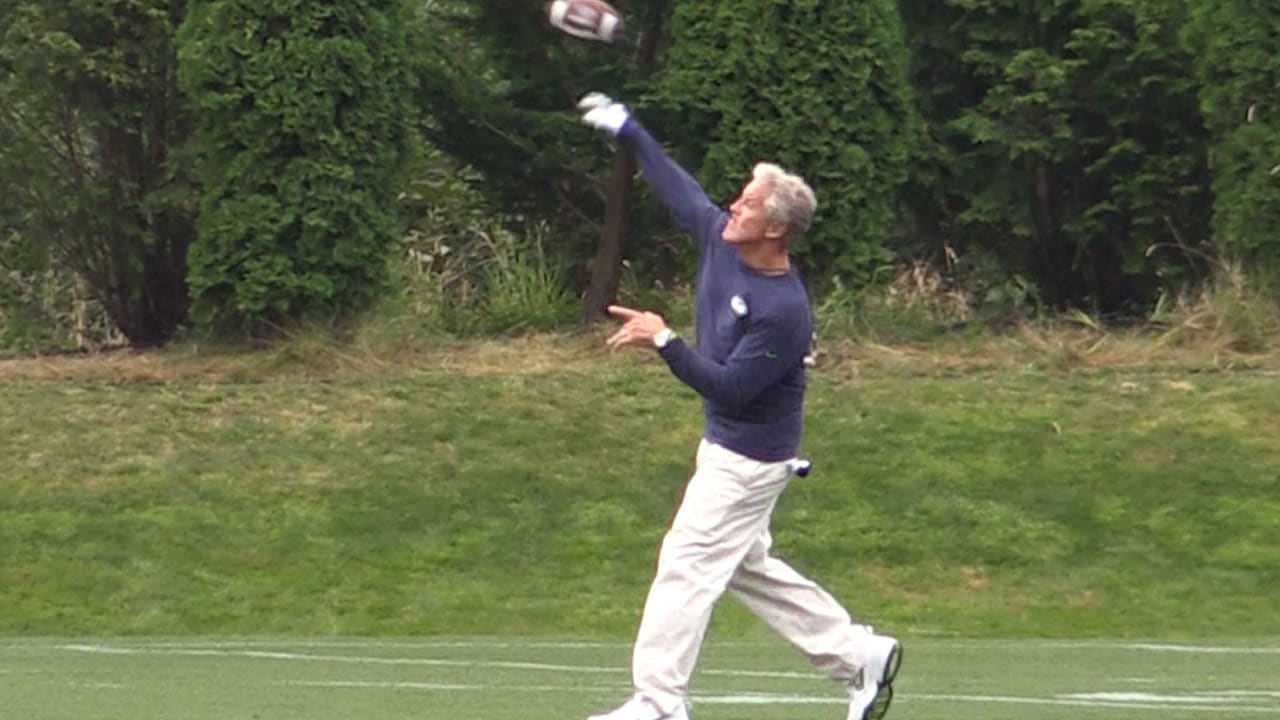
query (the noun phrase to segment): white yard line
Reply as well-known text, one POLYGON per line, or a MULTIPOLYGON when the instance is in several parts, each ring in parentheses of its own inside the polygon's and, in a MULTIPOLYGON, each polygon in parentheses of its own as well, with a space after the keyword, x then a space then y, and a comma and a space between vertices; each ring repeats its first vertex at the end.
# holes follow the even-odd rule
MULTIPOLYGON (((415 682, 382 682, 360 681, 286 681, 275 684, 284 686, 297 687, 381 689, 406 689, 440 691, 471 691, 488 690, 493 688, 479 685, 415 682)), ((523 690, 528 688, 519 688, 523 690)))
POLYGON ((962 702, 1041 705, 1163 710, 1190 710, 1211 712, 1251 713, 1280 716, 1280 707, 1263 707, 1236 705, 1197 705, 1162 702, 1136 702, 1101 700, 1063 696, 1044 698, 1000 696, 936 694, 904 695, 894 698, 895 703, 902 699, 908 702, 920 700, 951 702, 962 702))
MULTIPOLYGON (((1131 709, 1140 710, 1188 710, 1211 713, 1230 712, 1280 716, 1280 708, 1213 704, 1191 704, 1182 696, 1145 695, 1141 698, 1104 697, 1064 696, 1048 698, 968 694, 903 694, 895 697, 895 703, 936 702, 1006 705, 1010 704, 1131 709)), ((491 691, 498 688, 512 692, 553 692, 598 694, 611 688, 574 686, 520 685, 503 684, 499 686, 469 685, 444 685, 428 683, 348 681, 288 681, 280 685, 343 689, 403 689, 459 691, 491 691)), ((844 705, 849 701, 837 695, 826 696, 774 693, 739 693, 735 694, 694 694, 694 705, 758 706, 771 705, 844 705)))
MULTIPOLYGON (((112 644, 119 647, 142 648, 209 649, 228 648, 277 648, 281 647, 423 649, 453 648, 460 649, 490 648, 499 649, 543 648, 548 649, 593 649, 608 648, 629 649, 630 641, 565 641, 478 639, 434 640, 425 638, 421 640, 339 639, 309 640, 247 638, 218 640, 161 640, 155 641, 111 638, 112 644)), ((1128 642, 1101 640, 962 640, 924 638, 920 642, 944 648, 1004 649, 1034 649, 1045 648, 1091 650, 1127 650, 1164 653, 1209 654, 1249 654, 1280 655, 1280 645, 1199 645, 1182 643, 1128 642)), ((31 649, 58 647, 67 643, 67 639, 0 639, 0 648, 31 649)), ((777 641, 721 641, 713 644, 724 648, 777 647, 777 641)))
MULTIPOLYGON (((336 647, 332 645, 283 641, 273 644, 228 642, 211 645, 173 643, 113 644, 61 643, 46 646, 64 652, 110 655, 143 655, 242 658, 288 662, 437 667, 512 669, 626 677, 625 669, 579 665, 487 660, 365 656, 245 649, 245 644, 254 647, 288 647, 293 646, 336 647)), ((968 694, 899 693, 895 703, 951 703, 1060 706, 1259 715, 1280 716, 1280 706, 1270 702, 1280 698, 1280 690, 1219 690, 1166 694, 1150 692, 1097 692, 1038 697, 968 694)), ((487 692, 498 688, 513 692, 566 692, 598 694, 615 691, 625 692, 625 682, 616 686, 550 685, 487 685, 470 683, 376 682, 353 680, 321 680, 280 682, 288 686, 345 689, 393 689, 438 692, 487 692)), ((694 703, 732 706, 838 704, 848 702, 838 692, 830 696, 761 692, 695 694, 694 703)), ((725 677, 819 679, 818 673, 709 669, 700 674, 725 677)), ((364 649, 429 647, 422 643, 349 643, 337 646, 364 649)), ((524 643, 472 644, 457 642, 448 647, 531 647, 524 643)), ((1178 653, 1191 646, 1176 646, 1178 653)))
POLYGON ((1237 703, 1248 697, 1237 694, 1233 691, 1215 692, 1199 692, 1192 694, 1180 694, 1137 692, 1105 692, 1099 692, 1059 694, 1059 698, 1071 700, 1107 701, 1122 702, 1158 702, 1180 704, 1213 703, 1237 703))
MULTIPOLYGON (((227 657, 289 662, 435 667, 489 668, 585 674, 626 676, 625 668, 602 668, 598 666, 489 660, 367 656, 251 649, 247 647, 350 647, 360 649, 442 647, 423 643, 389 643, 371 642, 335 644, 281 641, 273 643, 228 641, 215 643, 177 643, 107 644, 63 643, 46 646, 64 652, 110 655, 147 655, 201 657, 227 657)), ((1280 690, 1219 690, 1166 694, 1151 692, 1096 692, 1037 697, 967 694, 900 693, 894 701, 908 703, 954 702, 978 704, 1062 706, 1166 711, 1171 710, 1280 716, 1280 706, 1270 702, 1280 698, 1280 690)), ((491 691, 499 687, 505 691, 600 693, 613 690, 626 691, 622 682, 618 686, 494 685, 417 682, 374 682, 351 680, 286 682, 282 684, 302 687, 362 689, 402 689, 439 692, 491 691)), ((695 695, 695 703, 738 706, 769 705, 842 704, 848 702, 838 694, 823 696, 761 692, 749 693, 695 695)), ((743 670, 705 669, 700 674, 712 676, 750 678, 819 679, 818 673, 743 670)), ((1173 652, 1200 650, 1208 652, 1269 650, 1265 648, 1224 648, 1220 646, 1153 646, 1142 644, 1125 646, 1143 650, 1175 648, 1173 652)), ((468 643, 460 641, 449 643, 448 648, 526 648, 534 645, 522 643, 468 643)), ((1057 644, 1053 646, 1096 648, 1098 644, 1057 644)), ((1121 680, 1148 681, 1144 677, 1121 680)))
POLYGON ((259 647, 346 648, 427 649, 593 649, 612 648, 627 649, 632 646, 629 642, 561 641, 540 641, 532 640, 528 642, 508 641, 463 640, 449 641, 424 640, 420 641, 383 641, 375 639, 361 640, 269 640, 248 639, 244 640, 198 641, 173 641, 121 643, 134 647, 193 649, 246 648, 259 647))
MULTIPOLYGON (((167 655, 201 657, 238 657, 269 660, 382 665, 517 669, 556 672, 572 672, 626 675, 627 668, 603 668, 595 666, 506 661, 498 661, 362 656, 311 654, 291 652, 252 650, 160 648, 147 646, 124 647, 113 645, 66 644, 53 647, 59 650, 82 653, 114 655, 167 655)), ((704 675, 719 675, 737 677, 808 679, 820 678, 816 673, 777 671, 727 670, 708 669, 700 672, 704 675)))
POLYGON ((1260 647, 1205 646, 1174 644, 1141 643, 1116 644, 1115 648, 1159 652, 1205 654, 1273 654, 1280 655, 1280 646, 1260 647))
POLYGON ((482 661, 421 658, 404 658, 311 654, 275 651, 215 649, 194 649, 129 647, 77 644, 56 645, 56 649, 82 653, 116 655, 154 655, 212 657, 238 657, 269 660, 381 665, 454 667, 482 667, 562 672, 617 673, 622 671, 615 668, 600 668, 585 666, 506 661, 482 661))
MULTIPOLYGON (((574 672, 604 674, 621 674, 626 672, 625 668, 602 668, 597 666, 515 661, 390 657, 322 654, 278 651, 219 648, 203 648, 168 645, 152 645, 84 644, 72 643, 51 646, 55 650, 99 654, 134 654, 206 657, 238 657, 269 660, 380 665, 492 668, 558 672, 574 672)), ((815 679, 821 676, 815 672, 704 669, 699 672, 703 675, 733 677, 791 679, 815 679)), ((362 648, 379 646, 357 646, 362 648)))
POLYGON ((1175 643, 1097 641, 1080 640, 1045 641, 1030 640, 1025 642, 1011 641, 1000 641, 989 644, 982 641, 964 641, 946 642, 948 646, 983 648, 999 647, 1012 649, 1023 648, 1038 648, 1098 650, 1125 650, 1168 653, 1205 654, 1271 654, 1280 655, 1280 645, 1259 646, 1194 645, 1175 643))
MULTIPOLYGON (((605 649, 612 648, 629 650, 633 644, 628 641, 558 641, 536 640, 523 641, 478 639, 472 640, 385 640, 374 638, 321 639, 317 640, 280 638, 153 640, 143 638, 105 637, 100 640, 109 641, 113 646, 133 648, 215 649, 226 648, 314 648, 461 649, 605 649)), ((58 648, 67 644, 75 644, 80 638, 65 637, 61 638, 0 638, 0 649, 31 650, 58 648)), ((776 646, 775 643, 743 643, 742 646, 776 646)), ((723 647, 731 647, 739 645, 732 642, 715 643, 723 647)), ((94 642, 100 638, 83 638, 87 642, 94 642)))

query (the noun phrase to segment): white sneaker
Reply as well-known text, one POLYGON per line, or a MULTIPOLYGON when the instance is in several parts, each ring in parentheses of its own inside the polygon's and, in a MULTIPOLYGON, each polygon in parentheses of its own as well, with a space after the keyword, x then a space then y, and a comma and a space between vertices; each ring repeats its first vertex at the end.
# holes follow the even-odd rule
POLYGON ((886 714, 893 696, 892 683, 901 664, 902 652, 900 643, 892 637, 871 634, 867 639, 868 647, 868 661, 849 684, 850 705, 847 720, 880 720, 886 714))
POLYGON ((621 706, 607 713, 590 716, 587 720, 690 720, 683 702, 674 712, 665 714, 650 700, 642 695, 636 694, 621 706))

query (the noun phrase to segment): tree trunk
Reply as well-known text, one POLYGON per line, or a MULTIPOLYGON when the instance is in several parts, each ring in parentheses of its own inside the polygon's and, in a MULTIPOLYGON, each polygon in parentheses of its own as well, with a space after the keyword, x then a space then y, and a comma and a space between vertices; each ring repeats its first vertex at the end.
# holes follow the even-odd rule
POLYGON ((613 168, 607 191, 607 204, 599 243, 590 267, 590 283, 585 294, 582 321, 584 325, 590 325, 605 316, 607 306, 615 301, 620 284, 626 237, 626 230, 633 176, 636 169, 635 162, 629 151, 619 148, 614 159, 613 168))
MULTIPOLYGON (((627 221, 633 178, 636 171, 635 161, 628 150, 619 147, 615 157, 606 195, 607 204, 596 254, 589 267, 590 279, 584 298, 582 324, 589 325, 604 317, 608 305, 615 301, 620 285, 626 240, 627 221)), ((636 53, 636 64, 638 75, 645 76, 652 70, 656 59, 659 38, 669 3, 661 2, 653 6, 639 38, 636 53)))

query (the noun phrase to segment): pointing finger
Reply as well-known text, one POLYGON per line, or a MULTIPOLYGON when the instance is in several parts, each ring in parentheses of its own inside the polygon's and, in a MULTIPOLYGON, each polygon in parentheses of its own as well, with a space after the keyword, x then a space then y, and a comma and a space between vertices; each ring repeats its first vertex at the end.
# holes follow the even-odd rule
POLYGON ((610 305, 607 309, 610 315, 626 320, 632 320, 643 317, 644 313, 636 310, 617 305, 610 305))

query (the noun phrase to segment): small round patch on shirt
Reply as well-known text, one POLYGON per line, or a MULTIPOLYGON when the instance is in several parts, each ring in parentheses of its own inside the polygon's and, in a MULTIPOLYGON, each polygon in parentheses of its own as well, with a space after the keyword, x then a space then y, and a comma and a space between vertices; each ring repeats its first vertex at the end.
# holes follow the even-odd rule
POLYGON ((746 316, 749 311, 746 301, 739 295, 734 295, 730 301, 730 307, 735 316, 741 318, 746 316))

